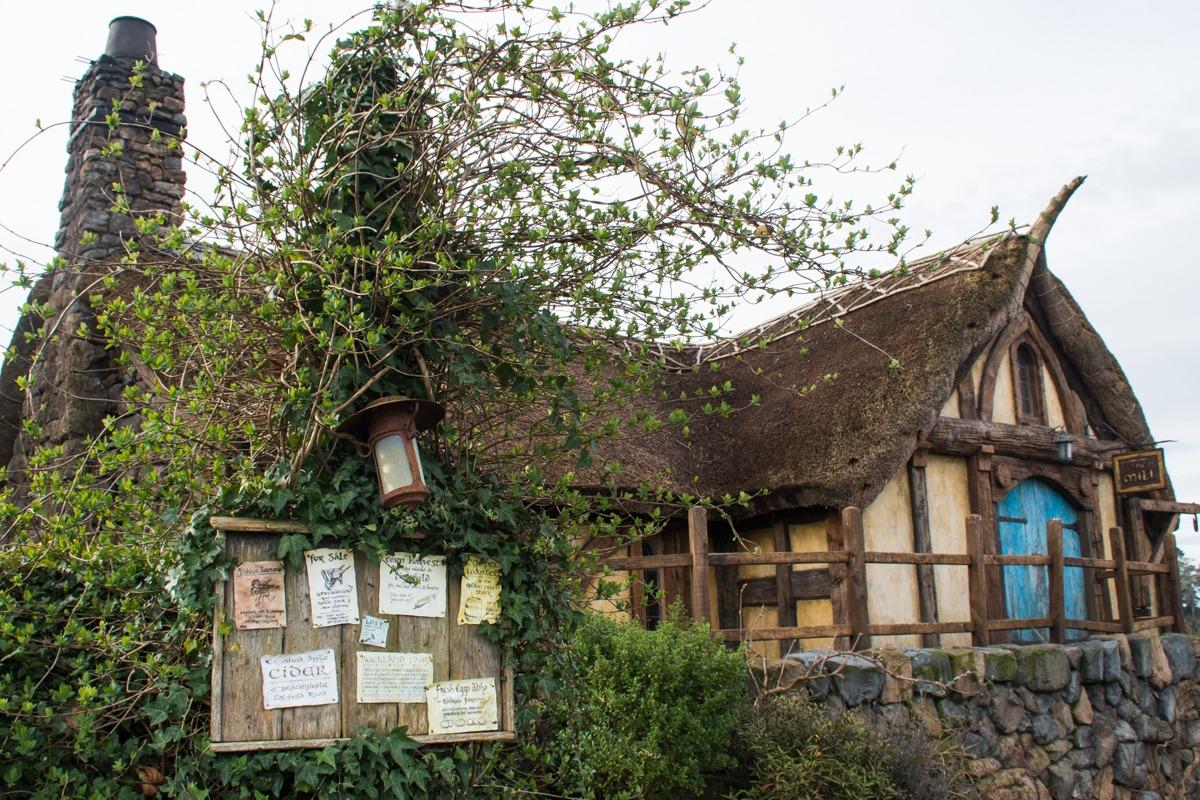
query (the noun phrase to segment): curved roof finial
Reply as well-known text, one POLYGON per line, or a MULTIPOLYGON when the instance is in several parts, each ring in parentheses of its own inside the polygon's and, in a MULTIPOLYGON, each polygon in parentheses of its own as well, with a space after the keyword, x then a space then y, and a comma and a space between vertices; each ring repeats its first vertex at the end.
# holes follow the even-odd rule
POLYGON ((1043 251, 1046 239, 1057 218, 1068 201, 1074 193, 1086 180, 1086 176, 1077 176, 1062 187, 1057 194, 1053 197, 1034 223, 1029 232, 1028 237, 1030 241, 1026 256, 1027 266, 1035 263, 1043 251))

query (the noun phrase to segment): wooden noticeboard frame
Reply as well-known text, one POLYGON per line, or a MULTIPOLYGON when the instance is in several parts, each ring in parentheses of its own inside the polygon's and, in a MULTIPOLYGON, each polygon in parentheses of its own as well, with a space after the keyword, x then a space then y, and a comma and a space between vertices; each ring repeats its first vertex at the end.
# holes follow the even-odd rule
MULTIPOLYGON (((502 666, 499 648, 473 625, 457 625, 460 576, 449 576, 447 588, 447 616, 442 619, 378 614, 379 565, 371 563, 363 553, 354 554, 360 612, 390 619, 387 651, 432 652, 435 681, 496 677, 499 731, 429 735, 425 704, 361 704, 356 701, 357 651, 385 652, 359 643, 359 624, 315 628, 311 625, 307 580, 303 570, 285 569, 286 628, 236 630, 228 618, 233 601, 232 581, 218 581, 215 586, 212 683, 211 750, 215 752, 239 752, 281 749, 319 748, 348 738, 363 725, 385 734, 398 726, 406 726, 409 735, 418 742, 434 744, 479 741, 515 741, 513 674, 502 666), (334 649, 338 666, 339 704, 264 710, 260 656, 325 649, 334 649), (222 626, 231 630, 223 636, 222 626)), ((280 535, 308 531, 302 523, 213 516, 210 521, 223 548, 240 562, 274 560, 280 535)))

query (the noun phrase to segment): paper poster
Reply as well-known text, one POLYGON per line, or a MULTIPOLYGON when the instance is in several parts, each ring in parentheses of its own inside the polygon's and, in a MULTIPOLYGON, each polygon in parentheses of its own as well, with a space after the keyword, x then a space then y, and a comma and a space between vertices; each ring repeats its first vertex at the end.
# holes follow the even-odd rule
POLYGON ((363 615, 360 630, 359 643, 377 647, 386 647, 390 624, 389 620, 369 615, 363 615))
POLYGON ((474 732, 498 730, 496 678, 460 680, 436 683, 429 687, 426 694, 428 707, 429 733, 433 734, 474 732))
POLYGON ((462 578, 460 602, 457 620, 459 625, 498 621, 500 612, 500 563, 469 556, 462 578))
POLYGON ((357 702, 362 703, 421 703, 426 701, 426 688, 433 683, 433 664, 432 655, 427 653, 385 653, 357 652, 357 702))
POLYGON ((358 624, 359 613, 353 551, 348 549, 325 549, 305 551, 311 608, 312 623, 315 628, 346 624, 358 624))
POLYGON ((329 649, 308 652, 261 657, 264 709, 269 709, 333 704, 339 702, 337 674, 334 651, 329 649))
POLYGON ((284 578, 284 564, 279 561, 242 562, 234 567, 232 578, 234 593, 234 626, 239 630, 278 628, 286 627, 286 616, 284 578))
POLYGON ((447 596, 447 577, 444 556, 421 556, 409 553, 397 552, 385 557, 380 564, 381 582, 379 608, 380 613, 427 617, 446 617, 447 596))

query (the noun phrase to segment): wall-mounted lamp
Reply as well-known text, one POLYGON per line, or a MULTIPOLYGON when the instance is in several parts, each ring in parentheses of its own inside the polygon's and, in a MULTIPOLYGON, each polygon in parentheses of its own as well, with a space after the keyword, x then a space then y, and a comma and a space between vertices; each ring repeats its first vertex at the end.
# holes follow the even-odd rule
POLYGON ((401 504, 410 508, 420 505, 428 499, 429 493, 425 480, 416 439, 417 434, 435 427, 445 416, 445 408, 436 402, 392 396, 373 401, 338 425, 336 431, 370 448, 375 460, 381 496, 381 503, 386 510, 401 504))
POLYGON ((1062 463, 1070 463, 1072 459, 1072 440, 1070 434, 1061 426, 1055 428, 1053 438, 1056 448, 1058 461, 1062 463))

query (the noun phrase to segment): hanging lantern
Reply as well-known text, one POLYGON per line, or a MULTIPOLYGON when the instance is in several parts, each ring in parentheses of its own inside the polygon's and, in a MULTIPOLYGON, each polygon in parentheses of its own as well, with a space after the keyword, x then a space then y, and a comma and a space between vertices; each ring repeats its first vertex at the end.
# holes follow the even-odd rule
POLYGON ((418 433, 432 429, 445 417, 445 408, 436 402, 392 396, 373 401, 338 425, 336 430, 369 447, 375 461, 381 497, 381 503, 386 510, 401 504, 410 508, 420 505, 428 499, 429 493, 425 480, 416 437, 418 433))
POLYGON ((1062 427, 1055 427, 1053 440, 1056 446, 1058 462, 1066 463, 1070 463, 1072 459, 1072 440, 1068 432, 1062 427))

